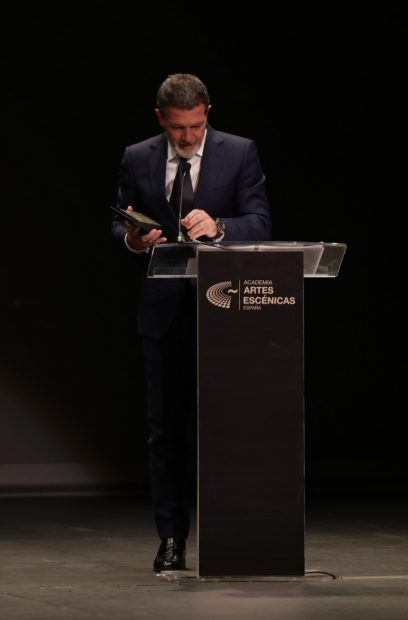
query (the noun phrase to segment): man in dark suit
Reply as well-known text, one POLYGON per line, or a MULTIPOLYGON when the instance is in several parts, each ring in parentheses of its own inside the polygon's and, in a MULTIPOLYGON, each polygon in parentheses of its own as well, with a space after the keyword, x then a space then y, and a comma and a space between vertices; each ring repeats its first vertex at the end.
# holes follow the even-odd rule
MULTIPOLYGON (((189 74, 174 74, 168 76, 158 89, 156 115, 164 131, 159 135, 126 148, 121 166, 117 207, 141 212, 160 223, 158 227, 147 232, 116 215, 113 221, 113 236, 148 267, 150 248, 155 244, 178 241, 182 236, 188 241, 261 241, 270 239, 270 211, 265 188, 265 180, 255 144, 252 140, 214 130, 207 123, 210 101, 206 86, 196 76, 189 74), (179 193, 173 203, 176 173, 185 163, 182 178, 184 186, 191 183, 193 196, 187 213, 183 212, 183 198, 179 193)), ((189 279, 151 279, 143 277, 139 297, 138 328, 142 341, 146 370, 149 406, 149 450, 152 495, 157 528, 161 542, 154 563, 155 571, 185 568, 186 541, 189 530, 189 510, 187 489, 188 439, 196 414, 196 283, 189 279)))

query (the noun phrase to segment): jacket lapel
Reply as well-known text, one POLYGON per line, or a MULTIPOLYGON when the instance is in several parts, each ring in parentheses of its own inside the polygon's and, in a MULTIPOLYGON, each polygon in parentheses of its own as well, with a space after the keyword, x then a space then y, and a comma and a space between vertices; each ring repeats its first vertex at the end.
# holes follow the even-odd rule
POLYGON ((178 221, 174 211, 166 199, 165 188, 167 153, 167 139, 164 133, 156 138, 158 140, 151 145, 151 155, 149 161, 149 177, 152 190, 158 209, 160 216, 157 218, 164 223, 169 220, 174 225, 178 221))
POLYGON ((194 208, 208 210, 211 201, 212 189, 216 187, 221 167, 223 156, 223 141, 212 128, 208 126, 207 131, 207 135, 201 165, 199 178, 194 200, 194 208))

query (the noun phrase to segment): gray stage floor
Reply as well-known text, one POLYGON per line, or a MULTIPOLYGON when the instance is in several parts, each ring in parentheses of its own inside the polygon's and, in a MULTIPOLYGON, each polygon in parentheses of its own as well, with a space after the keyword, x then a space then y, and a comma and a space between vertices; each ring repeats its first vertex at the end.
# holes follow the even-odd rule
POLYGON ((158 576, 152 571, 152 562, 158 546, 149 500, 131 497, 0 498, 0 619, 52 620, 104 618, 112 620, 139 619, 211 619, 342 620, 408 620, 408 501, 394 498, 362 499, 318 499, 308 501, 306 512, 306 576, 297 578, 197 579, 195 571, 195 532, 189 541, 186 571, 158 576))

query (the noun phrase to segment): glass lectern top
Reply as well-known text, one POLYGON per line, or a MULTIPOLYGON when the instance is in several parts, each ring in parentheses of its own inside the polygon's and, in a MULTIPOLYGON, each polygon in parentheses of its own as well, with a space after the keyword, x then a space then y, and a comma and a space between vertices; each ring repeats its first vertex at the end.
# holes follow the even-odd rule
POLYGON ((311 242, 285 241, 269 241, 260 243, 248 242, 240 242, 200 243, 196 242, 160 244, 153 246, 147 277, 152 278, 191 278, 197 277, 198 257, 199 252, 254 251, 266 252, 275 251, 292 251, 303 252, 304 277, 312 277, 316 278, 337 276, 347 247, 345 243, 311 242))

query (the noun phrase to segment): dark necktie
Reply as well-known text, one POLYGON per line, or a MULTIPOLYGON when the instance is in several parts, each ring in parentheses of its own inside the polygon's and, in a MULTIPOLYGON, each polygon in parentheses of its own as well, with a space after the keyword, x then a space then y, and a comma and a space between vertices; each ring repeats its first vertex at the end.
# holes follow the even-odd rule
POLYGON ((180 158, 180 159, 170 198, 170 202, 177 216, 181 215, 183 217, 192 209, 194 196, 193 188, 190 173, 191 164, 184 158, 180 158))

